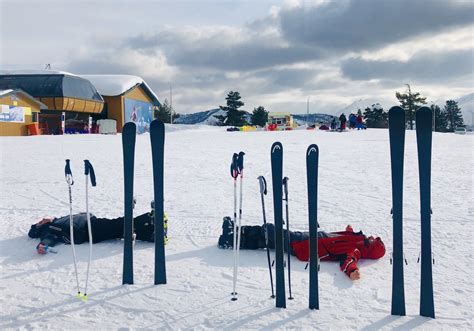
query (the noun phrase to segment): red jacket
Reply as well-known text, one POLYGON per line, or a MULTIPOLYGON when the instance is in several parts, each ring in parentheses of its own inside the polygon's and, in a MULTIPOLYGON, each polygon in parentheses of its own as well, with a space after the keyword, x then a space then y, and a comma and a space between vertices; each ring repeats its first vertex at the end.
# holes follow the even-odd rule
MULTIPOLYGON (((354 233, 351 227, 347 226, 346 231, 328 233, 323 237, 318 239, 318 255, 321 260, 325 260, 340 261, 340 269, 349 276, 354 271, 358 269, 357 263, 360 258, 371 259, 377 259, 382 257, 385 253, 385 248, 383 242, 378 238, 368 237, 362 234, 362 232, 354 233)), ((292 249, 298 259, 304 261, 309 261, 309 240, 295 241, 291 242, 292 249)))

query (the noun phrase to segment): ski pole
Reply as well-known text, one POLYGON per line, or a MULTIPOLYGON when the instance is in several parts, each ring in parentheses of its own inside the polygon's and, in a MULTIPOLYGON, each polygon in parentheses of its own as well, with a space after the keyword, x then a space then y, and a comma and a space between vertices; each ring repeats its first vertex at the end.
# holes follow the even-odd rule
POLYGON ((236 280, 237 278, 237 272, 239 264, 239 254, 240 250, 241 234, 242 236, 241 229, 242 212, 243 194, 243 173, 244 165, 243 165, 245 153, 241 151, 238 155, 238 172, 240 175, 240 195, 239 204, 240 202, 239 209, 238 229, 237 240, 237 259, 236 276, 236 280))
POLYGON ((74 264, 75 274, 77 289, 77 297, 80 298, 81 296, 79 285, 77 266, 76 259, 76 255, 74 243, 74 230, 72 208, 72 192, 71 187, 74 183, 73 177, 70 166, 70 160, 66 158, 65 172, 65 176, 68 186, 69 195, 70 223, 70 239, 73 255, 73 260, 74 264))
POLYGON ((293 300, 291 289, 291 277, 290 256, 290 239, 289 220, 289 216, 288 195, 288 182, 289 178, 284 176, 283 180, 283 184, 285 199, 284 197, 285 203, 286 211, 286 215, 287 237, 287 249, 288 271, 288 276, 289 296, 288 300, 293 300))
POLYGON ((89 240, 89 258, 87 267, 86 278, 84 293, 84 299, 87 300, 87 292, 89 273, 92 256, 93 244, 93 239, 91 225, 89 209, 88 200, 88 195, 89 177, 90 175, 91 184, 94 188, 96 186, 96 182, 95 173, 93 168, 89 160, 84 160, 85 171, 86 203, 86 209, 87 221, 89 240))
POLYGON ((271 298, 275 298, 273 284, 272 270, 269 246, 268 235, 268 231, 266 219, 266 214, 265 210, 264 197, 267 193, 267 186, 265 178, 263 176, 259 176, 258 178, 259 182, 261 199, 263 216, 263 220, 265 229, 265 245, 266 247, 268 264, 270 277, 271 289, 272 293, 271 298))
POLYGON ((234 180, 234 212, 233 241, 233 253, 234 257, 233 276, 233 284, 232 301, 237 300, 236 284, 237 272, 237 256, 236 252, 237 246, 236 248, 237 238, 237 188, 238 166, 238 154, 234 153, 233 156, 231 165, 230 169, 231 171, 231 175, 234 180))

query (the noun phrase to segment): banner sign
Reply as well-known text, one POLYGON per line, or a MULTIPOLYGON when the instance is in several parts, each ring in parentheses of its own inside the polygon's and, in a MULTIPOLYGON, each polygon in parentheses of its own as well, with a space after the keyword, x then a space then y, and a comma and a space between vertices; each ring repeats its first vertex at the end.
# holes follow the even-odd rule
POLYGON ((10 106, 8 105, 0 105, 0 122, 23 123, 25 122, 25 115, 31 115, 31 108, 29 107, 10 106))
POLYGON ((125 122, 135 122, 137 129, 137 133, 142 133, 149 132, 149 128, 153 117, 153 104, 146 102, 137 100, 125 98, 124 105, 124 112, 125 122))

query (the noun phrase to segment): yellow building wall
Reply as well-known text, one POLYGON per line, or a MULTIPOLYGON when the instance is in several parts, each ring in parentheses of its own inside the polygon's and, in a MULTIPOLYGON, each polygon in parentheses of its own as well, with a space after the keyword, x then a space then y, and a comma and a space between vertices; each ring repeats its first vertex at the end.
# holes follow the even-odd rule
POLYGON ((50 97, 48 98, 39 98, 39 100, 47 106, 49 110, 68 111, 81 112, 95 114, 99 113, 103 110, 104 104, 98 101, 85 100, 81 99, 64 97, 50 97))
POLYGON ((117 132, 122 132, 122 130, 124 119, 124 103, 123 99, 124 99, 122 95, 118 95, 120 96, 103 96, 104 101, 107 105, 108 113, 107 118, 116 120, 117 124, 117 132))
MULTIPOLYGON (((25 123, 16 123, 0 122, 0 136, 24 136, 28 135, 27 125, 33 123, 32 119, 33 115, 25 115, 25 123)), ((11 99, 11 95, 0 97, 0 104, 4 105, 15 106, 27 107, 31 108, 31 112, 39 112, 40 110, 38 104, 22 94, 17 94, 17 98, 16 103, 11 99)))
POLYGON ((137 86, 125 93, 125 98, 127 98, 152 103, 152 100, 144 90, 139 86, 137 86))

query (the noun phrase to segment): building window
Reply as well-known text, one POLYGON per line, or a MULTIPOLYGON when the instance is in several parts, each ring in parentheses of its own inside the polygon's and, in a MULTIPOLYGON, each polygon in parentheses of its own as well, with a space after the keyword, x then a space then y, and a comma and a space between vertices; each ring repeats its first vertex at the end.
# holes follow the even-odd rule
POLYGON ((38 122, 38 112, 32 112, 32 122, 38 122))

